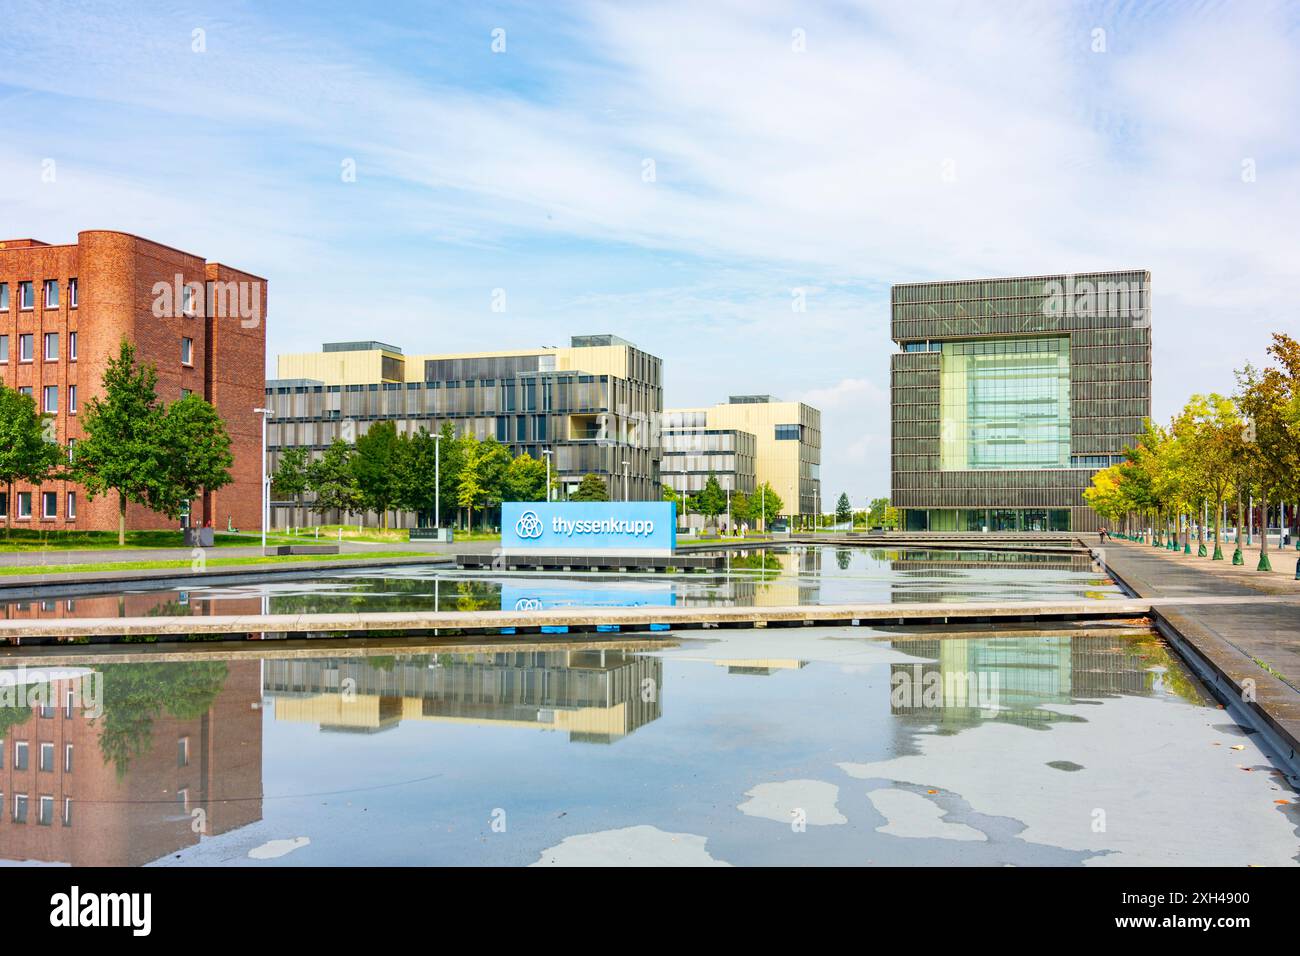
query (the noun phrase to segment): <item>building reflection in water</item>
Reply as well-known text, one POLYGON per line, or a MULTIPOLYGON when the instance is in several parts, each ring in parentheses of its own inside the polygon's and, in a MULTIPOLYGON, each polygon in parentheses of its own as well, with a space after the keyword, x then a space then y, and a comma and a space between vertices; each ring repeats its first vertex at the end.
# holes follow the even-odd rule
POLYGON ((318 724, 323 731, 370 733, 386 730, 408 720, 518 727, 566 732, 573 742, 612 743, 662 716, 662 662, 659 658, 613 649, 417 655, 384 658, 284 659, 265 661, 263 692, 274 699, 275 719, 318 724))
POLYGON ((68 677, 40 683, 47 706, 0 706, 0 859, 92 866, 132 866, 147 863, 199 842, 258 821, 262 815, 262 716, 260 708, 260 661, 107 664, 93 668, 102 678, 102 714, 89 706, 91 695, 78 697, 86 678, 68 677))
MULTIPOLYGON (((982 551, 906 549, 880 551, 881 556, 888 558, 891 571, 900 572, 898 580, 891 586, 891 603, 936 603, 968 600, 982 585, 976 573, 982 570, 1006 572, 1015 571, 1032 573, 1055 572, 1083 575, 1097 574, 1096 592, 1083 591, 1083 597, 1105 598, 1114 586, 1088 556, 1078 554, 982 551), (949 590, 944 587, 945 577, 953 583, 949 590), (923 585, 912 579, 921 579, 923 585)), ((1001 577, 988 596, 994 597, 1000 592, 1005 595, 1006 579, 1001 577)), ((1024 578, 1021 583, 1027 583, 1032 579, 1024 578)))
POLYGON ((1168 691, 1189 700, 1203 700, 1202 692, 1153 633, 1132 629, 1108 635, 1038 633, 1017 637, 1002 636, 897 640, 891 645, 901 652, 933 661, 891 665, 890 710, 896 716, 921 717, 947 731, 957 731, 991 719, 1032 726, 1083 719, 1054 712, 1050 705, 1120 695, 1150 696, 1168 691))

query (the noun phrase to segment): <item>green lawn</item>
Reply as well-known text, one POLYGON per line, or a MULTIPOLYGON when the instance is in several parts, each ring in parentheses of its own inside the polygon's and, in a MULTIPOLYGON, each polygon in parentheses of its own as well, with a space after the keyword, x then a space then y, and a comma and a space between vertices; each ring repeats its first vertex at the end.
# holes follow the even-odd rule
MULTIPOLYGON (((164 569, 191 569, 191 561, 182 559, 176 560, 103 562, 99 563, 52 564, 0 567, 0 576, 52 574, 164 569)), ((272 566, 313 561, 357 560, 368 561, 375 559, 420 557, 441 557, 440 555, 406 551, 378 551, 364 555, 350 554, 320 555, 298 555, 267 557, 257 556, 214 558, 207 560, 205 566, 209 570, 218 567, 260 565, 272 566)))
MULTIPOLYGON (((81 531, 77 532, 45 531, 23 528, 0 529, 0 552, 54 551, 61 550, 119 550, 116 531, 81 531)), ((127 531, 123 549, 184 548, 183 533, 178 531, 127 531)), ((214 547, 260 546, 260 534, 233 534, 217 532, 214 539, 214 547)), ((302 539, 277 533, 268 533, 267 544, 302 543, 302 539)))

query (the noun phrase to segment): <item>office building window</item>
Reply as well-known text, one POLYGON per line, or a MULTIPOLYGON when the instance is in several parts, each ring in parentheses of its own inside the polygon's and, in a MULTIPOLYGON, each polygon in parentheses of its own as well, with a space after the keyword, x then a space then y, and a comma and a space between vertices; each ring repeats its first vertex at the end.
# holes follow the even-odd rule
POLYGON ((193 340, 187 337, 183 337, 181 343, 181 360, 184 365, 192 365, 193 359, 193 340))
POLYGON ((49 826, 53 823, 54 803, 54 797, 51 795, 42 795, 39 797, 38 816, 38 825, 45 826, 49 826))
POLYGON ((0 362, 9 362, 9 336, 6 334, 0 336, 0 362))
POLYGON ((29 765, 29 744, 25 741, 15 741, 14 748, 14 769, 20 771, 27 770, 29 765))
POLYGON ((78 279, 75 277, 68 279, 68 292, 69 308, 76 308, 78 305, 78 279))
POLYGON ((185 767, 189 765, 189 737, 180 737, 178 741, 177 751, 178 767, 185 767))
POLYGON ((53 385, 43 386, 43 411, 49 413, 57 413, 58 409, 58 387, 53 385))
POLYGON ((26 396, 30 398, 33 397, 33 390, 32 386, 20 386, 18 389, 19 393, 26 396))
POLYGON ((66 518, 73 521, 76 517, 76 496, 75 492, 67 492, 66 509, 66 518))
POLYGON ((52 519, 56 517, 57 511, 57 494, 52 491, 42 492, 42 517, 45 519, 52 519))
POLYGON ((1070 450, 1070 342, 1066 336, 943 343, 940 370, 940 465, 943 470, 969 470, 1058 468, 1068 466, 1070 450))
POLYGON ((69 438, 67 444, 67 451, 68 461, 71 462, 75 461, 75 448, 78 441, 74 438, 69 438))
POLYGON ((44 289, 44 300, 45 308, 50 309, 58 308, 59 304, 59 286, 57 280, 45 280, 43 285, 44 289))
POLYGON ((800 440, 800 426, 797 424, 779 424, 775 426, 775 440, 800 440))
POLYGON ((19 492, 17 496, 17 505, 18 503, 17 516, 20 519, 30 519, 32 506, 32 492, 19 492))
MULTIPOLYGON (((0 518, 7 518, 8 514, 8 492, 0 492, 0 518)), ((2 754, 0 754, 0 761, 3 759, 2 754)), ((4 765, 0 762, 0 767, 4 765)))
POLYGON ((7 283, 0 283, 0 311, 6 311, 10 309, 9 292, 9 287, 7 283))
POLYGON ((69 415, 76 415, 77 411, 77 386, 71 383, 68 387, 68 407, 67 411, 69 415))
POLYGON ((44 349, 44 357, 46 361, 57 361, 59 357, 59 337, 58 333, 45 333, 43 337, 44 349))
POLYGON ((52 772, 54 769, 54 744, 51 742, 43 742, 39 744, 38 765, 39 772, 52 772))
POLYGON ((63 817, 62 822, 63 826, 68 827, 72 826, 72 798, 65 796, 63 808, 63 817))
POLYGON ((77 355, 78 335, 76 331, 70 331, 68 334, 68 357, 70 361, 77 361, 77 355))
POLYGON ((4 738, 0 738, 0 770, 4 769, 5 752, 5 742, 4 738))
POLYGON ((34 307, 34 287, 31 281, 19 282, 19 309, 25 311, 31 311, 34 307))
POLYGON ((34 338, 32 334, 28 333, 19 335, 19 362, 31 362, 33 358, 34 338))
MULTIPOLYGON (((64 771, 66 773, 71 773, 73 769, 73 757, 74 749, 72 744, 65 744, 64 771)), ((70 708, 70 701, 68 707, 70 708)))
POLYGON ((13 813, 13 822, 18 823, 26 823, 28 812, 28 798, 26 794, 15 794, 14 798, 13 813))

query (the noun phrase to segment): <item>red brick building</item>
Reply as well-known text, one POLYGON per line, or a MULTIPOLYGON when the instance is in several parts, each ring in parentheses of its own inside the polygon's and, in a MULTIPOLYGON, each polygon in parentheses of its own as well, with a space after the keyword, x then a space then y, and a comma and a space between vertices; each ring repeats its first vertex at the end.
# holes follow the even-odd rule
MULTIPOLYGON (((96 716, 82 676, 54 679, 44 686, 46 706, 32 706, 29 718, 4 730, 0 746, 0 860, 64 862, 76 866, 138 866, 262 819, 262 748, 261 661, 243 658, 226 663, 226 675, 210 707, 199 716, 185 720, 166 711, 122 715, 128 722, 145 721, 135 740, 143 745, 122 767, 107 756, 102 744, 112 700, 101 701, 106 711, 96 716)), ((41 673, 70 675, 89 669, 54 665, 41 673)), ((160 682, 166 679, 167 664, 139 664, 157 670, 160 682)), ((111 663, 99 680, 115 680, 111 663)))
MULTIPOLYGON (((253 409, 264 404, 267 291, 265 279, 121 231, 81 231, 75 244, 53 246, 30 239, 0 241, 0 380, 31 394, 39 410, 54 414, 59 443, 82 439, 78 416, 90 397, 99 393, 104 368, 124 337, 137 348, 137 360, 157 367, 159 400, 167 404, 190 392, 204 396, 223 418, 232 441, 232 483, 192 504, 191 523, 254 528, 259 527, 261 420, 253 409)), ((89 501, 82 489, 71 482, 50 481, 40 487, 16 486, 11 500, 7 488, 0 489, 0 525, 7 514, 13 526, 55 530, 116 530, 118 505, 115 493, 89 501)), ((129 504, 127 529, 172 529, 178 523, 139 505, 129 504)))

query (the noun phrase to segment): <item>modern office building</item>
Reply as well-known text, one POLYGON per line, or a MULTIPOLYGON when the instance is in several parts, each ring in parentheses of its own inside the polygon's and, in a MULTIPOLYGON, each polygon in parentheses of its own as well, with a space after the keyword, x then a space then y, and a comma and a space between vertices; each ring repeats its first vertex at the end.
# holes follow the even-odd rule
MULTIPOLYGON (((602 476, 613 499, 660 500, 660 445, 658 424, 662 409, 662 361, 614 335, 573 336, 570 346, 470 353, 405 355, 400 348, 377 342, 328 343, 319 353, 283 355, 278 358, 278 379, 266 383, 266 404, 272 411, 268 431, 268 469, 273 472, 284 448, 304 447, 319 455, 336 437, 353 441, 377 421, 393 421, 401 434, 438 430, 448 421, 459 434, 471 433, 481 439, 493 437, 509 447, 512 456, 526 452, 538 459, 547 451, 565 494, 574 491, 586 473, 602 476)), ((287 505, 275 504, 272 524, 298 523, 306 518, 287 505)), ((399 525, 416 519, 413 515, 397 516, 399 525)))
POLYGON ((661 481, 677 492, 693 495, 703 490, 710 474, 715 475, 721 487, 726 490, 748 494, 756 488, 756 438, 752 433, 738 429, 713 429, 701 427, 670 427, 662 431, 663 458, 661 464, 661 481))
POLYGON ((1125 447, 1133 444, 1151 410, 1151 287, 1149 271, 1122 272, 900 284, 892 287, 892 337, 901 348, 891 359, 892 425, 892 501, 908 530, 953 531, 1096 531, 1101 520, 1081 499, 1095 472, 1120 460, 1125 447))
MULTIPOLYGON (((749 439, 741 434, 752 436, 754 482, 749 489, 766 482, 781 497, 786 515, 796 519, 815 515, 821 503, 820 476, 821 427, 819 410, 799 402, 782 402, 769 395, 732 395, 727 403, 701 408, 678 408, 664 411, 665 450, 697 442, 718 447, 708 452, 712 460, 703 460, 695 450, 682 450, 669 465, 676 481, 683 481, 691 493, 702 487, 712 464, 721 485, 744 491, 748 478, 749 439), (722 437, 734 433, 733 440, 722 437)), ((682 491, 673 479, 664 478, 675 490, 682 491)))
MULTIPOLYGON (((158 399, 167 404, 191 392, 205 397, 223 418, 232 442, 232 483, 191 504, 191 523, 258 527, 261 423, 254 410, 264 399, 266 279, 148 240, 119 232, 95 230, 79 232, 76 244, 50 245, 31 239, 0 241, 0 378, 10 387, 25 391, 54 422, 56 441, 72 446, 83 437, 78 418, 87 400, 99 393, 104 370, 124 338, 135 346, 137 361, 156 366, 158 399)), ((52 530, 113 530, 118 526, 118 502, 112 494, 90 502, 76 484, 55 479, 38 487, 19 482, 10 501, 7 488, 0 490, 0 522, 7 514, 14 526, 52 530)), ((129 529, 175 528, 177 522, 137 504, 128 504, 126 522, 129 529)))

